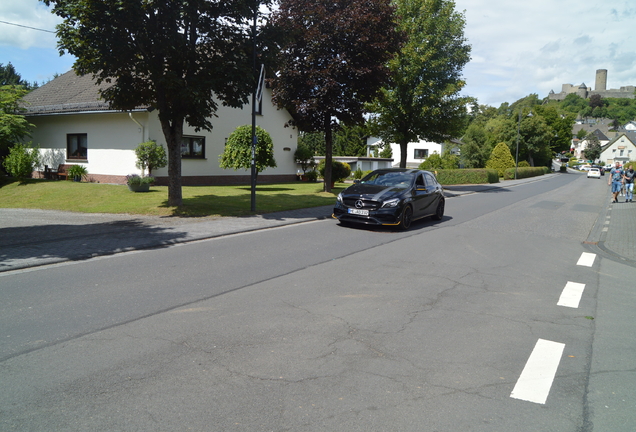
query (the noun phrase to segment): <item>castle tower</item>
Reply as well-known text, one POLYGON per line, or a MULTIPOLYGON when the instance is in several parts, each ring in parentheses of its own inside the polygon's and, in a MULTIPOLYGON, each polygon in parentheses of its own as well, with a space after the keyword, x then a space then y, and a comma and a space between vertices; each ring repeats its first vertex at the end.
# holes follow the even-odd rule
POLYGON ((606 90, 607 82, 607 70, 605 69, 600 69, 596 71, 595 91, 604 91, 606 90))

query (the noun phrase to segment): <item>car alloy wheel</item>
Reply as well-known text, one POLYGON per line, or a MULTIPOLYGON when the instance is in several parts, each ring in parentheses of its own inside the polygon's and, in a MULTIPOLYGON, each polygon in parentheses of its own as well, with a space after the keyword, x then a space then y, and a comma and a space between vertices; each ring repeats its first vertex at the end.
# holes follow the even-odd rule
POLYGON ((410 227, 412 222, 413 212, 412 208, 408 205, 404 208, 403 212, 400 226, 402 230, 408 230, 410 227))
POLYGON ((442 219, 444 214, 445 206, 445 201, 444 199, 440 199, 437 206, 435 214, 433 218, 438 221, 442 219))

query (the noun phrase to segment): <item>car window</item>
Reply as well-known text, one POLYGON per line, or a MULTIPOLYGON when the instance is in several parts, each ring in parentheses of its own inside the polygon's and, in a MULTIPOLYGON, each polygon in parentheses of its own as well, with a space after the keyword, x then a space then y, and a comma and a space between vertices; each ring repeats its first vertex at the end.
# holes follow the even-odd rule
POLYGON ((365 184, 372 184, 390 187, 395 187, 406 188, 411 185, 415 174, 409 172, 393 171, 377 172, 374 172, 363 178, 360 183, 365 184))
POLYGON ((416 184, 418 186, 425 186, 425 182, 423 176, 420 174, 417 175, 416 184))
POLYGON ((432 186, 436 185, 437 182, 435 178, 432 174, 428 173, 424 173, 426 180, 426 182, 428 186, 432 186))

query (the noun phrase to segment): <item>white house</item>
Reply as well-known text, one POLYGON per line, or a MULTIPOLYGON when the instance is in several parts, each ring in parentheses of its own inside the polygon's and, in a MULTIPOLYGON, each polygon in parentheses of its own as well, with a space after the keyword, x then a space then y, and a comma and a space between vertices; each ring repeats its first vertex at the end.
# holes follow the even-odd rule
MULTIPOLYGON (((572 139, 571 144, 571 154, 578 159, 585 159, 585 150, 589 144, 589 140, 587 137, 582 140, 576 138, 572 139)), ((610 139, 599 129, 596 129, 588 135, 588 137, 592 135, 596 137, 600 143, 601 147, 609 143, 610 139)))
MULTIPOLYGON (((435 153, 442 155, 444 148, 444 144, 440 144, 421 140, 421 141, 408 144, 407 151, 407 167, 417 167, 431 155, 435 153)), ((383 146, 383 141, 377 137, 369 137, 367 140, 367 154, 372 155, 376 148, 383 146)), ((390 144, 392 150, 393 166, 399 166, 401 158, 401 152, 400 145, 395 143, 390 144)))
POLYGON ((621 133, 619 135, 604 146, 603 145, 600 160, 604 163, 613 165, 616 161, 623 165, 629 161, 633 161, 636 160, 636 145, 635 143, 636 139, 632 138, 626 133, 621 133))
MULTIPOLYGON (((107 103, 99 99, 98 88, 90 76, 77 76, 74 71, 70 71, 26 95, 24 101, 27 120, 36 126, 30 140, 39 147, 45 164, 54 169, 60 165, 78 164, 86 166, 91 181, 124 184, 126 174, 141 173, 136 164, 134 150, 139 143, 153 139, 167 148, 157 111, 143 107, 129 112, 110 110, 107 103)), ((219 167, 219 157, 223 152, 226 140, 238 126, 251 124, 251 105, 236 110, 219 104, 217 115, 212 121, 213 131, 197 131, 184 124, 184 138, 182 144, 182 184, 188 185, 249 183, 250 170, 227 170, 219 167)), ((259 182, 284 181, 294 181, 297 167, 293 157, 297 144, 297 130, 283 126, 292 118, 287 111, 279 109, 271 103, 271 90, 264 89, 263 99, 256 119, 257 125, 265 129, 272 137, 277 167, 267 169, 258 175, 259 182)), ((158 183, 167 184, 168 171, 166 167, 152 172, 158 183)))

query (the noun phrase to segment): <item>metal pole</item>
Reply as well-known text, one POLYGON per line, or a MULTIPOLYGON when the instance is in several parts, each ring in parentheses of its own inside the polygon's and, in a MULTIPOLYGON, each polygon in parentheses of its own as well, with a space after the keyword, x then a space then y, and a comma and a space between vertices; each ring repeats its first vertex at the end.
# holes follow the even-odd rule
POLYGON ((257 84, 256 67, 256 50, 257 46, 256 39, 258 11, 259 7, 259 1, 257 1, 254 10, 252 34, 253 44, 253 65, 254 87, 252 97, 252 135, 251 158, 251 212, 256 212, 256 171, 255 158, 257 141, 256 130, 256 100, 257 84))
POLYGON ((516 143, 516 147, 515 166, 515 180, 517 179, 518 159, 519 148, 520 130, 521 115, 521 111, 519 111, 518 130, 516 143))

